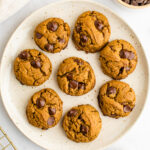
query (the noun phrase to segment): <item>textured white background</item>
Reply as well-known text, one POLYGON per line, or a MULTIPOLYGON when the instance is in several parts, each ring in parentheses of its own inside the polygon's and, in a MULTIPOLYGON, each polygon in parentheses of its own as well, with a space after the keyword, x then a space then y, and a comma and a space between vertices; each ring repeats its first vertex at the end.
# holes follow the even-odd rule
MULTIPOLYGON (((132 10, 124 7, 119 4, 116 3, 116 0, 95 0, 105 5, 111 9, 120 16, 126 21, 128 22, 128 23, 136 33, 140 39, 143 45, 146 54, 148 59, 150 58, 150 7, 140 10, 132 10)), ((150 110, 149 105, 150 107, 149 96, 148 98, 145 109, 140 118, 130 131, 122 138, 118 141, 108 148, 105 150, 146 150, 150 149, 150 141, 149 143, 150 135, 150 120, 149 113, 150 115, 150 110)), ((23 20, 24 19, 35 10, 51 2, 57 1, 55 0, 31 0, 27 5, 14 15, 4 22, 0 24, 0 58, 7 42, 10 36, 17 27, 23 20)), ((1 100, 0 101, 0 124, 16 146, 18 150, 42 150, 42 149, 31 142, 21 133, 20 133, 11 121, 3 107, 1 100)), ((54 148, 49 148, 52 149, 54 148)))

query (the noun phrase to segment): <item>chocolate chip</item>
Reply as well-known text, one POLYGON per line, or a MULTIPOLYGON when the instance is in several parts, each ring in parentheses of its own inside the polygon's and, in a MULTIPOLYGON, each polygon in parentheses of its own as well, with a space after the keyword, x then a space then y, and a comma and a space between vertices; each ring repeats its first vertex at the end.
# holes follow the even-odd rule
POLYGON ((77 34, 78 33, 82 30, 80 29, 82 29, 80 24, 79 23, 76 27, 77 34))
POLYGON ((75 116, 76 116, 78 112, 78 110, 76 109, 72 109, 68 112, 67 116, 72 116, 70 117, 75 116))
POLYGON ((135 0, 131 0, 131 5, 138 6, 138 2, 135 0))
POLYGON ((88 133, 88 128, 86 126, 82 125, 81 125, 80 129, 81 133, 85 134, 84 135, 88 133))
POLYGON ((83 89, 84 91, 85 87, 85 84, 81 82, 79 82, 78 85, 78 89, 83 89))
POLYGON ((123 73, 124 69, 124 67, 121 67, 119 71, 119 75, 123 73))
POLYGON ((73 75, 74 74, 71 73, 67 74, 67 78, 68 80, 72 80, 73 79, 73 75))
POLYGON ((126 71, 130 71, 130 67, 125 67, 126 71))
POLYGON ((39 39, 41 39, 43 35, 37 32, 36 33, 36 37, 39 39))
POLYGON ((74 63, 75 62, 79 65, 83 65, 84 64, 81 60, 77 59, 74 59, 74 63))
POLYGON ((129 107, 131 106, 125 105, 124 104, 123 109, 125 113, 130 112, 133 110, 129 107))
POLYGON ((103 29, 104 25, 97 20, 94 22, 96 28, 100 31, 103 29))
POLYGON ((51 126, 54 124, 55 120, 55 118, 53 117, 49 117, 47 121, 47 123, 50 127, 51 126))
POLYGON ((45 99, 43 97, 39 97, 36 101, 36 104, 38 108, 41 108, 45 106, 45 99))
POLYGON ((112 87, 108 87, 107 90, 107 95, 114 94, 116 94, 117 90, 116 92, 116 88, 111 86, 112 87))
POLYGON ((84 43, 86 43, 88 41, 88 37, 86 35, 82 34, 80 37, 81 41, 84 43))
POLYGON ((58 41, 61 43, 65 43, 65 39, 61 38, 58 38, 58 41))
POLYGON ((84 124, 85 122, 85 121, 82 117, 82 115, 79 115, 78 119, 80 119, 84 124))
POLYGON ((53 31, 53 32, 57 30, 58 28, 58 23, 56 22, 49 22, 47 25, 47 29, 53 31))
POLYGON ((30 56, 30 55, 27 51, 23 51, 19 54, 19 58, 22 59, 27 60, 30 56))
POLYGON ((83 120, 81 115, 79 115, 78 119, 83 120))
POLYGON ((31 60, 31 65, 35 68, 41 68, 41 64, 40 60, 33 60, 32 62, 31 60))
POLYGON ((120 57, 122 58, 126 58, 130 60, 134 59, 134 55, 135 57, 134 53, 126 50, 121 50, 120 53, 120 57))
POLYGON ((55 47, 51 44, 46 44, 44 48, 48 51, 51 52, 53 52, 54 48, 55 47))
POLYGON ((70 88, 74 89, 78 88, 78 82, 74 80, 70 80, 69 85, 70 88))
POLYGON ((54 108, 49 107, 48 110, 50 115, 54 115, 56 113, 56 109, 54 108))

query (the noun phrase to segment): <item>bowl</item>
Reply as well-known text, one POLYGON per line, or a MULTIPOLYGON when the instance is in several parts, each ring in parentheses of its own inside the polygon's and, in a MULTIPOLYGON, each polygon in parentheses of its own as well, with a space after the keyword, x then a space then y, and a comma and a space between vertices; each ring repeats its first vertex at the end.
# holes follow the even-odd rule
POLYGON ((145 5, 141 6, 137 6, 131 5, 126 3, 121 0, 117 0, 120 4, 126 7, 134 9, 138 9, 150 7, 150 4, 145 5))

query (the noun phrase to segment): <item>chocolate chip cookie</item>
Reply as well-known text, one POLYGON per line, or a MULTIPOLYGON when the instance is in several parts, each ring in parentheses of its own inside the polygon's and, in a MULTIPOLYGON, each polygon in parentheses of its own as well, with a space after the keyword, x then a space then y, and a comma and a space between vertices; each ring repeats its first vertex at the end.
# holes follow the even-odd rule
POLYGON ((47 88, 48 89, 43 89, 35 93, 31 98, 28 103, 26 110, 27 120, 28 118, 29 123, 36 127, 43 129, 47 129, 55 126, 59 121, 62 115, 63 108, 62 107, 63 103, 58 95, 54 90, 47 88))
POLYGON ((70 29, 69 25, 62 20, 63 19, 57 18, 49 18, 38 25, 35 30, 34 35, 34 39, 37 45, 43 50, 50 53, 55 53, 59 52, 63 49, 65 49, 68 43, 70 34, 70 29))
POLYGON ((82 50, 86 52, 94 53, 95 52, 100 51, 101 48, 105 46, 108 41, 110 37, 111 31, 109 23, 106 17, 102 14, 98 12, 94 11, 88 11, 86 12, 85 12, 79 16, 75 24, 75 27, 73 33, 73 40, 77 49, 82 50))
POLYGON ((95 75, 93 70, 89 63, 80 58, 75 57, 71 57, 66 59, 60 64, 57 75, 57 78, 58 84, 61 90, 67 94, 74 96, 79 96, 84 94, 87 93, 94 88, 95 84, 95 75))
POLYGON ((38 86, 45 82, 47 80, 48 80, 52 71, 52 66, 50 61, 48 57, 41 52, 37 50, 33 49, 26 49, 19 54, 15 60, 14 65, 14 72, 17 79, 23 84, 33 86, 38 86))
POLYGON ((111 42, 104 48, 104 49, 100 51, 100 60, 102 69, 105 74, 113 78, 114 79, 122 79, 126 77, 131 73, 133 72, 136 67, 137 61, 137 56, 136 51, 132 45, 128 42, 124 40, 115 40, 111 42))
POLYGON ((127 83, 115 80, 112 80, 103 85, 100 89, 98 98, 98 102, 102 112, 103 112, 104 115, 115 118, 123 117, 128 116, 133 109, 135 105, 136 99, 135 93, 134 91, 127 83))
POLYGON ((64 131, 65 131, 68 138, 76 142, 89 142, 95 139, 99 134, 102 126, 102 122, 98 112, 93 106, 89 105, 80 105, 76 107, 74 107, 69 111, 68 111, 64 117, 63 121, 63 125, 64 131))

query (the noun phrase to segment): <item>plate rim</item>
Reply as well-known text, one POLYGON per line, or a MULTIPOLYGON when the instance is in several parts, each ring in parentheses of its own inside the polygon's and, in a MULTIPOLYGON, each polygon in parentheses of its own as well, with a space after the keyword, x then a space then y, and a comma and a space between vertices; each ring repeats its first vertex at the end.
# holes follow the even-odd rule
POLYGON ((132 129, 141 117, 144 111, 145 107, 146 104, 148 100, 148 96, 150 95, 148 91, 149 91, 150 82, 149 77, 150 70, 149 69, 149 63, 145 50, 139 37, 135 32, 133 28, 122 18, 110 8, 109 9, 106 5, 102 4, 99 2, 91 0, 56 0, 58 1, 53 1, 37 9, 30 14, 24 19, 21 22, 16 28, 13 32, 8 40, 8 41, 5 46, 4 51, 3 50, 2 55, 0 63, 0 95, 2 103, 8 116, 15 126, 24 136, 35 144, 39 146, 40 147, 45 149, 45 147, 40 145, 39 143, 33 140, 27 135, 23 131, 15 122, 12 117, 11 114, 7 108, 6 104, 5 103, 2 91, 2 82, 1 84, 2 76, 2 66, 4 61, 3 61, 6 50, 10 42, 13 37, 14 33, 18 30, 25 21, 33 15, 45 8, 50 6, 64 3, 73 2, 83 2, 95 4, 101 7, 102 7, 107 10, 121 20, 133 33, 137 40, 138 40, 141 47, 144 55, 146 59, 147 74, 148 74, 147 80, 148 80, 146 96, 145 97, 145 101, 141 110, 135 121, 128 127, 130 128, 125 129, 125 131, 119 136, 113 140, 108 144, 103 147, 104 148, 99 148, 99 150, 102 149, 104 149, 110 146, 115 143, 119 140, 132 129))

